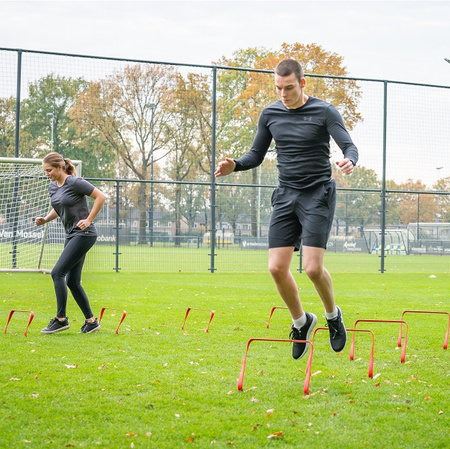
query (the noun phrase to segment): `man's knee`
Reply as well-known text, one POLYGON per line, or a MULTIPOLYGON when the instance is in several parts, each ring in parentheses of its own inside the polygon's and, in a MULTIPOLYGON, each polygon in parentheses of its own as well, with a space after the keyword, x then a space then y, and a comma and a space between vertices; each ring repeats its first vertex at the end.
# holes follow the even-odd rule
POLYGON ((314 282, 315 281, 320 280, 323 274, 323 266, 317 263, 313 262, 305 265, 304 270, 305 268, 305 272, 310 280, 314 282))
POLYGON ((269 260, 269 263, 268 268, 271 275, 274 279, 276 279, 284 277, 289 270, 289 266, 286 266, 286 264, 277 260, 269 260))

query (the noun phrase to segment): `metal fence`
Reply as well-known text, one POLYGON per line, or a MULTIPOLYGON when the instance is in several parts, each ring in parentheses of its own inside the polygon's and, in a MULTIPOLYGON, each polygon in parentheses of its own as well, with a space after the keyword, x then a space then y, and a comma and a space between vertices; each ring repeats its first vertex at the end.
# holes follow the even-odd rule
MULTIPOLYGON (((212 174, 217 163, 224 155, 237 157, 249 149, 259 113, 273 98, 266 88, 273 83, 271 71, 212 65, 195 65, 75 55, 2 48, 0 52, 0 156, 39 157, 54 149, 73 159, 82 159, 84 176, 108 194, 108 200, 97 220, 100 236, 87 261, 88 270, 255 271, 267 269, 267 234, 272 190, 276 183, 275 153, 272 149, 260 168, 216 180, 212 174)), ((330 261, 334 254, 346 254, 345 269, 390 270, 407 263, 408 256, 434 254, 436 267, 448 266, 450 250, 450 87, 382 80, 307 74, 307 93, 333 101, 342 113, 360 153, 360 160, 352 176, 344 178, 335 173, 338 186, 338 202, 328 250, 330 261)), ((339 158, 339 149, 331 142, 331 159, 339 158)), ((301 270, 301 251, 293 263, 293 269, 301 270)))

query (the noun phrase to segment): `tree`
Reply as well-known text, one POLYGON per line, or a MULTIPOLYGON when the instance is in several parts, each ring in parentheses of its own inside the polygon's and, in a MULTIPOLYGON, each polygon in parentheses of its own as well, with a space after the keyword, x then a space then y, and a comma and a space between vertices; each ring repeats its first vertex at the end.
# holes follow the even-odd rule
MULTIPOLYGON (((157 152, 167 143, 161 131, 161 123, 165 122, 166 111, 159 105, 164 104, 165 95, 173 85, 172 68, 158 65, 138 65, 128 66, 97 82, 91 83, 88 87, 78 98, 70 114, 76 124, 77 132, 100 140, 115 152, 117 163, 123 162, 130 171, 140 180, 149 180, 149 172, 158 160, 157 152)), ((144 183, 140 183, 138 189, 138 198, 137 205, 140 211, 139 230, 139 244, 146 244, 146 217, 148 197, 147 187, 144 183)))
MULTIPOLYGON (((432 195, 415 193, 401 193, 400 202, 400 212, 399 216, 401 223, 406 224, 419 222, 434 222, 436 217, 436 204, 432 195)), ((400 185, 400 189, 410 191, 426 191, 426 186, 420 180, 414 181, 410 179, 400 185)))
POLYGON ((101 169, 104 177, 113 173, 109 167, 114 156, 102 143, 97 140, 77 133, 69 116, 69 112, 78 97, 87 87, 86 81, 81 78, 67 78, 51 74, 28 85, 29 94, 27 98, 22 101, 21 108, 21 124, 20 153, 21 157, 42 158, 50 151, 57 151, 65 157, 83 162, 83 176, 98 177, 101 169))
MULTIPOLYGON (((367 224, 373 223, 378 214, 380 204, 379 193, 371 193, 360 191, 347 191, 339 193, 338 198, 342 200, 342 206, 336 208, 335 218, 339 226, 339 221, 344 221, 346 230, 345 234, 347 235, 349 226, 358 226, 361 232, 367 224)), ((380 183, 374 170, 359 166, 356 166, 351 176, 345 176, 339 171, 333 167, 334 175, 338 186, 343 187, 357 189, 380 189, 380 183)))
POLYGON ((438 191, 447 192, 447 194, 448 195, 436 195, 435 198, 436 206, 437 210, 436 217, 437 220, 443 222, 450 222, 450 196, 448 192, 450 192, 450 177, 439 179, 433 187, 438 191))
MULTIPOLYGON (((191 73, 185 78, 180 74, 176 75, 174 88, 167 93, 165 106, 168 116, 163 128, 163 132, 166 137, 168 154, 166 172, 170 179, 176 181, 195 181, 211 171, 207 167, 211 152, 211 107, 209 86, 205 76, 191 73)), ((192 186, 184 188, 181 184, 175 184, 173 188, 174 199, 173 204, 175 215, 175 236, 181 235, 181 219, 185 218, 190 229, 200 206, 197 200, 197 195, 192 186), (183 190, 187 195, 184 199, 182 194, 183 190)), ((180 246, 180 240, 176 237, 175 245, 180 246)))
POLYGON ((15 118, 16 100, 12 97, 7 98, 0 98, 0 157, 14 157, 15 153, 15 118))

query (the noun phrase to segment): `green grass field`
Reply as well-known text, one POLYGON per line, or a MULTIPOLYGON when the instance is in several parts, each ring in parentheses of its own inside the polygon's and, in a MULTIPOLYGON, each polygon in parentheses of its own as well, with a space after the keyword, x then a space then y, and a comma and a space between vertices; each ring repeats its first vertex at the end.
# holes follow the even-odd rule
MULTIPOLYGON (((208 272, 211 267, 211 249, 206 245, 200 246, 183 244, 180 248, 172 244, 155 243, 153 247, 146 245, 120 245, 116 261, 116 246, 111 244, 96 244, 86 257, 85 270, 110 272, 115 270, 117 259, 119 271, 126 272, 155 272, 208 272)), ((219 273, 234 272, 267 272, 267 250, 244 250, 235 245, 227 247, 215 247, 214 269, 219 273)), ((450 257, 435 255, 407 255, 387 254, 384 260, 384 270, 389 273, 417 272, 437 274, 450 272, 450 257)), ((361 273, 378 273, 381 267, 381 258, 379 254, 355 253, 336 253, 328 251, 326 257, 326 265, 332 272, 361 273)), ((17 267, 37 268, 41 245, 25 244, 17 246, 17 267)), ((51 270, 62 251, 62 245, 45 245, 41 268, 51 270)), ((0 244, 0 267, 12 267, 12 246, 0 244)), ((300 264, 299 253, 295 252, 292 261, 292 271, 298 271, 300 264)))
MULTIPOLYGON (((83 281, 96 315, 103 306, 121 310, 106 310, 100 332, 91 335, 77 334, 84 318, 71 298, 68 306, 71 328, 59 334, 45 336, 39 332, 56 313, 51 276, 37 273, 0 273, 0 320, 4 326, 10 309, 34 310, 35 316, 26 338, 23 334, 28 318, 26 313, 15 313, 6 334, 1 333, 0 382, 0 447, 11 448, 79 447, 92 448, 229 448, 291 447, 324 448, 447 448, 450 423, 450 352, 442 348, 449 318, 445 315, 408 315, 409 333, 405 364, 400 362, 401 349, 397 347, 399 325, 374 323, 357 326, 375 331, 374 379, 367 377, 371 338, 363 333, 356 336, 355 361, 349 361, 350 340, 342 353, 332 353, 326 332, 317 333, 309 395, 305 396, 303 390, 307 359, 293 360, 289 342, 254 342, 250 347, 242 392, 238 391, 237 384, 248 339, 257 337, 283 339, 288 338, 290 319, 285 309, 276 310, 269 329, 266 325, 271 307, 283 305, 268 273, 114 272, 105 273, 87 270, 83 281), (124 308, 128 315, 116 336, 115 331, 124 308), (216 311, 209 332, 205 332, 211 310, 216 311), (188 307, 203 310, 192 310, 182 331, 181 327, 188 307)), ((351 327, 356 319, 400 319, 403 310, 430 310, 450 312, 450 277, 448 269, 427 268, 426 258, 414 258, 403 273, 349 272, 344 259, 332 256, 328 260, 333 277, 337 301, 343 310, 347 327, 351 327)), ((304 308, 317 314, 320 327, 325 324, 323 309, 307 276, 296 273, 304 308)))

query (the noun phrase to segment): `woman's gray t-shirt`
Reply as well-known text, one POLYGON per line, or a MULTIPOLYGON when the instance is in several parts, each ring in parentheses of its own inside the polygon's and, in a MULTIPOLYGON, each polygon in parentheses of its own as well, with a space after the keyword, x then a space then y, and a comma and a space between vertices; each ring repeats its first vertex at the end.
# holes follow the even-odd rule
POLYGON ((49 193, 51 204, 53 208, 61 219, 67 236, 69 236, 80 233, 90 235, 97 235, 96 229, 93 222, 85 231, 77 227, 77 223, 81 220, 86 219, 90 213, 86 196, 90 196, 95 188, 94 186, 82 178, 70 175, 66 179, 63 185, 59 187, 55 181, 50 182, 49 193))

